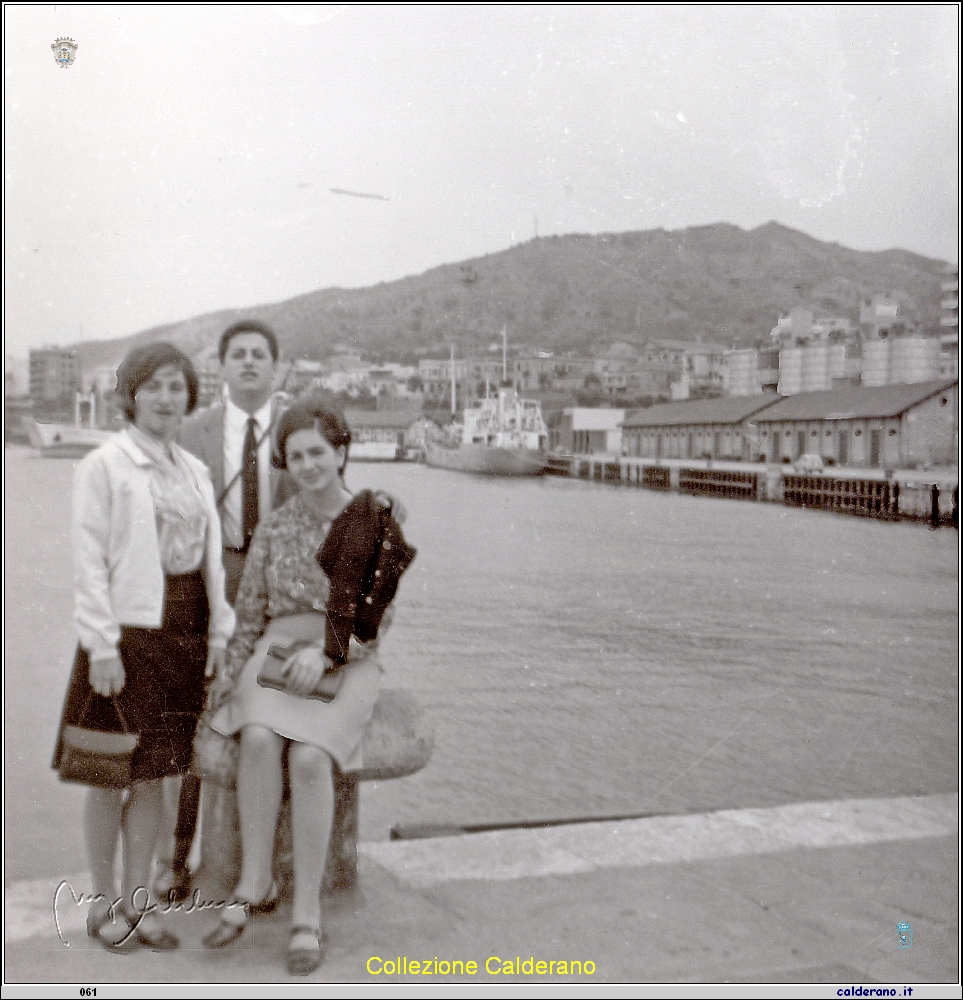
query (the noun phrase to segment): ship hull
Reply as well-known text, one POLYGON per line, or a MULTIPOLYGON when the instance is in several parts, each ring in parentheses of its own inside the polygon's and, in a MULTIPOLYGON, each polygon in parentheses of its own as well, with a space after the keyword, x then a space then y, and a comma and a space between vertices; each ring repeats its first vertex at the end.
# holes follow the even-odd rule
POLYGON ((425 461, 429 466, 457 471, 499 476, 529 476, 542 474, 547 467, 544 452, 520 448, 501 448, 472 444, 463 444, 456 448, 447 448, 428 442, 425 448, 425 461))
POLYGON ((27 427, 31 446, 40 450, 43 455, 50 457, 74 457, 85 454, 101 445, 114 436, 116 432, 75 426, 67 424, 44 424, 35 421, 27 427))
POLYGON ((399 460, 399 447, 396 443, 376 442, 360 442, 351 444, 350 451, 350 461, 373 461, 383 462, 399 460))

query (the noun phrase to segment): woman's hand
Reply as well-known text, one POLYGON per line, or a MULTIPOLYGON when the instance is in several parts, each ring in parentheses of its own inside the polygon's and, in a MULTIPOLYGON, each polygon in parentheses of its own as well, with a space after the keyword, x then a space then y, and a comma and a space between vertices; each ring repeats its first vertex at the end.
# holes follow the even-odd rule
POLYGON ((307 697, 315 691, 325 671, 332 661, 316 648, 308 647, 296 653, 285 662, 284 671, 287 683, 287 689, 293 694, 300 697, 307 697))
POLYGON ((209 685, 206 702, 206 709, 214 711, 228 698, 234 687, 234 679, 225 676, 223 661, 218 668, 213 680, 209 685))
POLYGON ((205 677, 208 678, 216 677, 223 672, 226 661, 226 649, 215 647, 209 647, 205 671, 205 677))
POLYGON ((91 686, 96 693, 104 697, 109 697, 122 691, 125 685, 126 677, 123 665, 119 656, 109 658, 89 661, 89 681, 91 686))
POLYGON ((377 491, 374 495, 376 500, 384 507, 388 508, 391 512, 392 516, 398 525, 403 525, 407 516, 407 510, 400 500, 385 491, 377 491))

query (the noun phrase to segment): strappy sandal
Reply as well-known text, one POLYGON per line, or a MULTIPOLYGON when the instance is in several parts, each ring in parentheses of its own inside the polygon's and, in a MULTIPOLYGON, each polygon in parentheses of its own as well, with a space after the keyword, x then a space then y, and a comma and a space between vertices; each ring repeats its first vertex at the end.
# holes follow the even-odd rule
POLYGON ((223 914, 214 929, 202 939, 204 946, 209 949, 218 949, 227 947, 242 936, 251 916, 266 915, 276 909, 280 901, 280 892, 276 881, 273 881, 266 897, 258 903, 243 902, 223 914), (233 920, 227 914, 233 914, 233 920))
POLYGON ((291 931, 291 945, 297 936, 314 938, 317 947, 297 948, 290 946, 286 958, 287 971, 290 975, 302 977, 309 975, 321 966, 324 956, 324 951, 321 932, 319 928, 306 925, 295 925, 291 931))

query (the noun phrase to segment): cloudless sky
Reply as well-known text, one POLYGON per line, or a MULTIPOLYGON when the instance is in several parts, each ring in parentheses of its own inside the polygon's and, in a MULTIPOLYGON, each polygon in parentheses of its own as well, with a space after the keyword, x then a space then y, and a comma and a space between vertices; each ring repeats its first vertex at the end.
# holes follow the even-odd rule
POLYGON ((817 237, 867 251, 899 247, 955 262, 958 258, 958 9, 956 5, 340 5, 160 6, 7 4, 5 16, 5 322, 7 354, 43 344, 116 336, 216 309, 276 301, 323 287, 369 285, 507 247, 540 234, 669 229, 727 220, 748 229, 774 219, 817 237), (79 44, 75 65, 59 68, 50 46, 61 35, 79 44), (381 195, 385 200, 336 195, 331 187, 381 195))

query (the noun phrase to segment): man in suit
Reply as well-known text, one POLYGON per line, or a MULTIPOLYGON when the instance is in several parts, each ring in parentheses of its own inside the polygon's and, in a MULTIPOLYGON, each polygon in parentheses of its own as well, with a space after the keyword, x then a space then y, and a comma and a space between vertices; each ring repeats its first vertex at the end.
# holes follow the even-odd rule
MULTIPOLYGON (((279 352, 276 334, 270 326, 256 319, 239 319, 221 334, 219 353, 228 399, 195 415, 183 422, 178 443, 202 460, 210 470, 222 524, 222 540, 226 598, 234 605, 251 537, 259 520, 290 495, 291 489, 271 461, 273 413, 272 400, 279 352)), ((201 780, 190 774, 181 779, 171 870, 162 874, 157 886, 165 897, 169 891, 176 902, 190 898, 191 873, 186 863, 196 829, 201 780)))
POLYGON ((232 323, 223 333, 219 345, 219 354, 228 397, 226 401, 202 411, 184 422, 179 439, 182 446, 205 462, 211 473, 221 514, 227 599, 234 603, 252 533, 257 523, 290 494, 290 487, 282 482, 282 473, 271 464, 272 397, 278 362, 277 334, 265 323, 251 318, 232 323))

